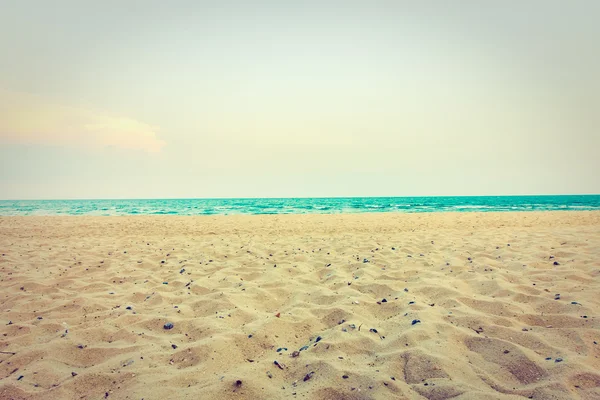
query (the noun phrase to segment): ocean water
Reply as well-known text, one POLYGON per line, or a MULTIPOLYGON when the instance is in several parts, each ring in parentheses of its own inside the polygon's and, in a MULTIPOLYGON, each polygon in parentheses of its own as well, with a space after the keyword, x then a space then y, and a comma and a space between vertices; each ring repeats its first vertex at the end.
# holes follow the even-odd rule
POLYGON ((222 215, 245 214, 309 214, 313 213, 326 214, 379 212, 403 212, 407 213, 430 212, 473 212, 571 210, 600 210, 600 195, 546 195, 542 196, 484 196, 462 197, 365 197, 343 198, 275 198, 221 199, 146 199, 124 200, 32 200, 22 201, 4 200, 0 201, 0 216, 51 215, 90 215, 105 216, 128 215, 222 215))

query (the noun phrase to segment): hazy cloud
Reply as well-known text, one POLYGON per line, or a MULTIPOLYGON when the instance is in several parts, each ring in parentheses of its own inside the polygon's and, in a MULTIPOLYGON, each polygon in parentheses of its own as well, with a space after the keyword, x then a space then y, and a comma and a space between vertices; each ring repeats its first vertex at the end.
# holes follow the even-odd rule
POLYGON ((17 144, 63 146, 93 148, 115 147, 123 149, 142 150, 151 153, 159 152, 166 143, 157 136, 158 127, 147 124, 128 117, 119 116, 96 110, 80 107, 61 104, 52 99, 41 96, 24 93, 0 90, 0 144, 17 144))

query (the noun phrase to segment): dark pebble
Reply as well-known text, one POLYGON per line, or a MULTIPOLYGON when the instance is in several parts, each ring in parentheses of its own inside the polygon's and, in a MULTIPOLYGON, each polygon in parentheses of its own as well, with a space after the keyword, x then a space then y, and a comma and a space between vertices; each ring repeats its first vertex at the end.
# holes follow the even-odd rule
POLYGON ((364 260, 363 258, 363 263, 369 263, 369 260, 365 258, 364 260))
POLYGON ((558 261, 554 261, 553 265, 558 266, 556 265, 560 265, 558 261))
POLYGON ((350 377, 347 375, 343 375, 342 377, 343 379, 347 379, 350 377))
POLYGON ((79 374, 75 372, 71 372, 71 375, 74 377, 78 375, 79 374))
POLYGON ((304 346, 300 348, 299 351, 309 350, 308 349, 309 347, 308 346, 304 346))
POLYGON ((548 360, 546 361, 553 359, 550 357, 546 357, 545 360, 548 360))
POLYGON ((168 285, 168 282, 163 282, 163 285, 168 285))
POLYGON ((127 310, 132 310, 132 307, 131 306, 127 306, 126 309, 127 310))
POLYGON ((314 373, 315 372, 311 372, 307 374, 306 374, 304 378, 303 379, 304 382, 308 381, 312 376, 314 373))
POLYGON ((37 318, 38 320, 42 320, 44 318, 42 316, 38 316, 37 318))
POLYGON ((411 305, 415 303, 414 301, 411 301, 407 304, 411 305))
POLYGON ((320 336, 318 336, 315 341, 316 342, 318 342, 322 340, 322 337, 320 336))
POLYGON ((413 319, 415 320, 412 320, 411 325, 414 325, 421 322, 421 321, 417 319, 413 319))
POLYGON ((572 301, 571 304, 575 305, 580 304, 578 302, 574 301, 572 301))
POLYGON ((555 363, 558 363, 563 361, 563 359, 561 358, 556 358, 555 361, 555 363))
POLYGON ((241 380, 237 380, 235 383, 236 386, 239 387, 242 385, 242 381, 241 380))
POLYGON ((177 349, 178 346, 176 344, 172 344, 171 346, 173 349, 177 349))
POLYGON ((24 378, 23 374, 22 376, 21 374, 17 379, 18 381, 24 378))
POLYGON ((409 291, 408 288, 404 288, 404 290, 403 288, 404 292, 408 292, 409 291))
POLYGON ((173 328, 174 327, 173 323, 169 322, 167 323, 165 323, 163 327, 165 328, 163 329, 169 330, 173 328))
POLYGON ((378 332, 375 328, 371 328, 370 331, 370 332, 374 333, 378 333, 378 332))
POLYGON ((504 350, 503 353, 506 354, 510 353, 510 351, 508 350, 504 350))
POLYGON ((387 302, 387 298, 386 300, 385 298, 380 301, 383 303, 387 302))
POLYGON ((252 338, 253 336, 254 335, 250 334, 249 333, 248 338, 252 338))
POLYGON ((185 268, 183 268, 179 271, 181 275, 182 274, 185 272, 185 268))

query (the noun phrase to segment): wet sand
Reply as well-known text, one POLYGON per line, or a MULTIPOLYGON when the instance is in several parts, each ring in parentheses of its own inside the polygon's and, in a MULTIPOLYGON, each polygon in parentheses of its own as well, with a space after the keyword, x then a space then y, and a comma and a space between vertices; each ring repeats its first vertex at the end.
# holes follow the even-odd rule
POLYGON ((600 399, 600 212, 539 212, 531 213, 470 213, 177 217, 0 217, 0 399, 267 399, 290 398, 321 399, 600 399))

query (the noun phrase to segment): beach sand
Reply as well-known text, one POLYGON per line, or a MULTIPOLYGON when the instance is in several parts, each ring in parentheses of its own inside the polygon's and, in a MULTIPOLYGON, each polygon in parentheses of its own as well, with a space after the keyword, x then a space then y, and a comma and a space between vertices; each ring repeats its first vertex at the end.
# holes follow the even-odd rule
POLYGON ((600 399, 600 212, 539 212, 531 213, 469 213, 164 217, 0 217, 0 399, 267 399, 290 398, 321 399, 600 399))

